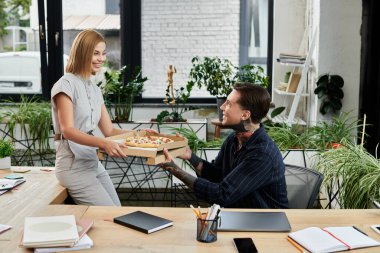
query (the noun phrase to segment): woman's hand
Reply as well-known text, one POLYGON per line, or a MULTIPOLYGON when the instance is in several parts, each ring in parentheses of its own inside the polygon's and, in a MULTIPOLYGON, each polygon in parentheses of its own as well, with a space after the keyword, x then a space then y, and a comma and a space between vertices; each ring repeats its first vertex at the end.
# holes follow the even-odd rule
POLYGON ((123 152, 121 148, 123 147, 127 147, 125 144, 116 142, 115 141, 105 140, 105 141, 102 148, 109 156, 116 157, 127 157, 127 155, 123 152))
POLYGON ((158 134, 159 132, 157 130, 148 128, 146 129, 141 129, 138 131, 146 131, 146 132, 158 134))

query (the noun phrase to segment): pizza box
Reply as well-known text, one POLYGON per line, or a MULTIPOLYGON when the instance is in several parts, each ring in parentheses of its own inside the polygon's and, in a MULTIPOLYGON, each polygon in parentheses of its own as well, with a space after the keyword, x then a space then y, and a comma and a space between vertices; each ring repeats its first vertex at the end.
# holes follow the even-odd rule
MULTIPOLYGON (((156 157, 148 157, 147 160, 146 164, 149 165, 157 165, 157 164, 165 162, 165 156, 163 152, 164 151, 159 151, 156 157)), ((185 153, 186 151, 186 147, 180 147, 182 148, 178 148, 169 150, 170 155, 174 158, 185 153)))
MULTIPOLYGON (((173 157, 183 154, 188 143, 188 139, 174 135, 169 135, 154 133, 143 131, 132 131, 127 133, 119 135, 108 137, 105 139, 113 140, 117 142, 123 143, 127 137, 136 136, 160 136, 169 138, 175 141, 174 142, 161 144, 156 148, 128 147, 122 149, 125 154, 129 156, 138 156, 142 157, 155 158, 160 155, 164 157, 162 150, 165 148, 167 148, 173 157), (184 148, 181 154, 180 151, 182 147, 184 148), (176 150, 174 153, 174 148, 176 150)), ((100 150, 101 153, 105 151, 100 150)))

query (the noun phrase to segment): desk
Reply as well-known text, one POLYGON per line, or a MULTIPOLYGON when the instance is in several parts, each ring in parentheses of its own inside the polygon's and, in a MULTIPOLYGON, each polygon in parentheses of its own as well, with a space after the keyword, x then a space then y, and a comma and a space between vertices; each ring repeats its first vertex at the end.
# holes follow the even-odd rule
MULTIPOLYGON (((44 209, 50 204, 62 204, 68 195, 66 189, 59 184, 55 176, 54 171, 47 172, 39 170, 42 167, 26 167, 32 171, 25 173, 19 173, 25 178, 26 182, 18 186, 11 191, 9 191, 0 196, 0 224, 4 224, 11 225, 13 228, 7 232, 0 235, 0 241, 9 240, 21 231, 24 223, 24 217, 33 215, 44 209)), ((13 173, 12 170, 0 170, 0 177, 13 173)))
POLYGON ((214 138, 216 139, 220 137, 220 130, 223 129, 227 129, 231 127, 227 126, 224 126, 221 121, 218 120, 220 119, 213 119, 212 118, 211 123, 216 126, 215 127, 214 138))
MULTIPOLYGON (((166 208, 144 207, 93 207, 52 205, 47 208, 40 215, 51 215, 74 214, 79 217, 94 219, 94 227, 87 233, 94 242, 94 246, 91 250, 75 251, 76 252, 110 252, 114 253, 123 252, 206 252, 236 252, 232 242, 233 237, 252 237, 259 252, 266 252, 297 253, 297 249, 286 240, 287 233, 278 232, 274 233, 266 232, 219 232, 217 241, 209 244, 196 241, 196 227, 195 216, 190 208, 166 208), (111 222, 114 217, 138 210, 143 211, 173 220, 174 226, 148 235, 111 222)), ((380 240, 380 236, 370 229, 369 225, 379 223, 380 217, 380 210, 373 209, 363 210, 344 210, 334 209, 330 210, 318 209, 319 210, 264 210, 268 211, 285 211, 292 227, 293 232, 311 226, 319 226, 317 227, 355 225, 376 240, 380 240)), ((21 238, 21 233, 8 245, 8 252, 32 252, 28 250, 17 248, 17 244, 21 238)), ((380 247, 357 249, 353 252, 380 252, 380 247)))

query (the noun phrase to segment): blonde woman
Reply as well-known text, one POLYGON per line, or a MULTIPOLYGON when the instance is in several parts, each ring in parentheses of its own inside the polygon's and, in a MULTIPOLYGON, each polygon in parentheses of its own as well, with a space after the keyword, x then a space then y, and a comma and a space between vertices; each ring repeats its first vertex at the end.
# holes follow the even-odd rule
POLYGON ((96 85, 90 81, 90 76, 99 72, 106 59, 106 44, 102 35, 93 30, 84 30, 76 36, 71 49, 65 75, 58 80, 54 85, 51 92, 52 110, 55 135, 56 161, 56 176, 62 186, 66 187, 70 195, 76 204, 107 206, 121 206, 120 202, 112 182, 103 165, 99 162, 96 152, 96 148, 101 148, 109 155, 115 157, 126 157, 121 148, 125 145, 91 135, 97 126, 106 137, 126 132, 127 130, 113 128, 111 120, 105 106, 101 91, 96 85))

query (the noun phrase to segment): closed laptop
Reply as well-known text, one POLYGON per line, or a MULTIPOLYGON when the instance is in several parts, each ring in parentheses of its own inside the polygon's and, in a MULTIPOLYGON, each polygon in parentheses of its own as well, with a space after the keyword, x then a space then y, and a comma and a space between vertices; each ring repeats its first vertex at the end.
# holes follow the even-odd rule
POLYGON ((220 214, 220 222, 218 227, 218 231, 250 231, 273 232, 283 232, 290 231, 291 227, 287 218, 286 214, 283 212, 234 212, 222 211, 220 214))

